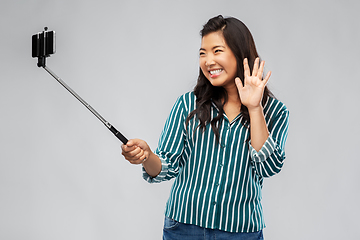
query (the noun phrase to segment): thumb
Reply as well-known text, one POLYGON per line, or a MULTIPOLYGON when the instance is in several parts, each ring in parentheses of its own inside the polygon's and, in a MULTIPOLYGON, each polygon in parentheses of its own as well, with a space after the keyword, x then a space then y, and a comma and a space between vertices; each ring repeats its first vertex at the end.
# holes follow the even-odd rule
POLYGON ((129 140, 128 141, 125 145, 128 147, 131 147, 137 144, 135 143, 134 139, 131 139, 129 140))
POLYGON ((122 147, 123 151, 127 152, 132 151, 137 147, 139 146, 139 139, 129 139, 127 143, 122 145, 122 147))
POLYGON ((127 142, 126 146, 129 147, 138 146, 136 147, 145 148, 146 146, 146 144, 144 140, 138 139, 131 139, 127 142))
POLYGON ((243 88, 243 85, 241 79, 238 77, 235 78, 235 83, 238 89, 239 90, 243 88))

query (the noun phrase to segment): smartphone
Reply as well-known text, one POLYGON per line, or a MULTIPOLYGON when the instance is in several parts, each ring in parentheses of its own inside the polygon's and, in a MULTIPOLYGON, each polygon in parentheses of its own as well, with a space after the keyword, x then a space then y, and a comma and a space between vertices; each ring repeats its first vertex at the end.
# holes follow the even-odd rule
POLYGON ((55 42, 55 36, 56 36, 54 31, 49 31, 45 30, 45 31, 37 33, 32 36, 32 56, 33 58, 40 57, 47 57, 55 53, 56 49, 55 42))

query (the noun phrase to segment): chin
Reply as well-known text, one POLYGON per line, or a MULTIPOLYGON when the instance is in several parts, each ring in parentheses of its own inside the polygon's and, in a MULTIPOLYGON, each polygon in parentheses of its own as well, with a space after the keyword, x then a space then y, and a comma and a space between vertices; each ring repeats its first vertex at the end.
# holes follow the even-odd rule
POLYGON ((225 86, 227 81, 226 81, 219 79, 213 79, 209 78, 211 79, 208 78, 209 82, 214 86, 217 87, 221 87, 225 86))

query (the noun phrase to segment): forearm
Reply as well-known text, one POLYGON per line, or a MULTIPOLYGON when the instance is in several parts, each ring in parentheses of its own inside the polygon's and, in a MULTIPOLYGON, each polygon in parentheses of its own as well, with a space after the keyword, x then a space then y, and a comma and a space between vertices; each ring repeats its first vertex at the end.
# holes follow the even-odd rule
MULTIPOLYGON (((285 158, 286 158, 284 149, 285 147, 285 142, 287 138, 289 122, 289 113, 284 104, 274 99, 270 99, 267 103, 266 109, 266 114, 271 117, 271 123, 269 129, 268 128, 269 133, 263 136, 263 139, 271 133, 271 137, 267 137, 263 145, 256 146, 255 142, 261 134, 257 133, 252 133, 251 140, 250 152, 252 163, 254 164, 256 171, 259 176, 265 177, 269 177, 274 175, 280 172, 284 163, 285 158)), ((257 112, 251 112, 252 116, 257 116, 253 114, 257 112)), ((251 120, 256 120, 256 117, 252 117, 251 120)), ((261 129, 265 129, 260 127, 255 127, 261 129)), ((254 128, 251 124, 250 128, 254 128)))
POLYGON ((259 106, 259 107, 251 109, 249 109, 250 123, 250 132, 251 144, 253 148, 257 151, 259 151, 268 138, 269 134, 264 115, 263 110, 261 106, 259 106))
POLYGON ((145 170, 151 177, 155 177, 161 172, 162 166, 160 158, 155 154, 151 151, 150 151, 149 155, 146 160, 143 164, 143 166, 145 170))

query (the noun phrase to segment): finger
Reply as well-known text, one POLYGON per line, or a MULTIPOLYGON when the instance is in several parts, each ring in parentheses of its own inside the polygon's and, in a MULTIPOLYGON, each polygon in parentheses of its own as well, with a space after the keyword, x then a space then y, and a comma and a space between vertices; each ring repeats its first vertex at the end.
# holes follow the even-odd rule
POLYGON ((257 57, 254 62, 252 74, 252 76, 257 76, 259 65, 259 58, 257 57))
POLYGON ((126 145, 130 146, 137 146, 143 149, 147 148, 148 147, 147 143, 143 140, 139 139, 133 139, 129 140, 130 143, 126 145))
POLYGON ((263 72, 265 63, 265 61, 262 61, 260 65, 260 67, 258 71, 257 75, 259 79, 262 79, 263 72))
POLYGON ((246 57, 243 62, 244 68, 244 77, 247 78, 245 77, 250 76, 250 69, 248 64, 248 60, 246 57))
POLYGON ((129 161, 131 164, 141 164, 146 161, 146 157, 145 154, 143 155, 139 158, 138 159, 129 161))
POLYGON ((140 149, 139 153, 134 156, 135 159, 138 159, 145 155, 143 150, 141 149, 140 149))
POLYGON ((134 160, 138 158, 140 156, 136 156, 140 153, 141 153, 141 149, 138 148, 133 151, 129 152, 124 152, 123 150, 122 154, 126 160, 134 160))
POLYGON ((122 150, 124 153, 128 153, 135 150, 136 148, 136 146, 130 146, 130 147, 126 145, 122 145, 122 150))
POLYGON ((137 147, 141 145, 141 140, 139 139, 130 139, 126 144, 122 146, 123 151, 130 152, 128 151, 132 151, 137 147))
POLYGON ((136 145, 136 141, 134 139, 130 139, 126 144, 127 147, 132 147, 132 146, 136 145))
POLYGON ((140 161, 141 160, 143 160, 146 156, 143 150, 140 151, 140 152, 135 155, 131 157, 127 157, 126 159, 130 162, 132 163, 136 163, 140 161))
POLYGON ((272 72, 270 70, 265 77, 262 82, 264 86, 267 84, 272 72))
POLYGON ((238 89, 239 90, 243 88, 243 85, 241 79, 238 77, 235 78, 235 83, 238 89))
POLYGON ((137 147, 136 146, 135 150, 132 151, 127 153, 127 157, 130 159, 131 157, 131 159, 135 159, 139 158, 140 155, 143 154, 143 150, 141 148, 137 147))

